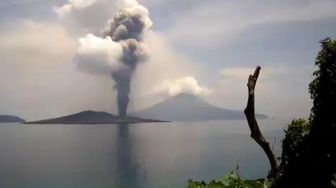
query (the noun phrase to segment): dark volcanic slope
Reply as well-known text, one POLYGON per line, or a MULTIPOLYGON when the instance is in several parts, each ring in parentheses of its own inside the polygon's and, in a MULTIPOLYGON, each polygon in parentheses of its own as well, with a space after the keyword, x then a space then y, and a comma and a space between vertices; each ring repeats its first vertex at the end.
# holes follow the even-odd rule
POLYGON ((131 123, 152 122, 162 122, 158 120, 146 119, 135 117, 127 116, 129 117, 122 118, 118 116, 105 112, 88 111, 84 111, 78 113, 66 116, 51 119, 36 121, 26 122, 26 124, 104 124, 125 123, 131 123))
MULTIPOLYGON (((160 103, 156 104, 151 107, 138 111, 132 114, 134 115, 146 118, 150 118, 166 120, 173 121, 204 121, 211 120, 234 119, 245 119, 245 116, 242 111, 225 109, 209 104, 197 97, 192 95, 183 93, 170 98, 160 103)), ((257 118, 266 119, 268 116, 261 114, 256 115, 257 118)))
POLYGON ((0 115, 0 123, 9 123, 20 122, 20 123, 25 121, 25 120, 19 117, 10 115, 0 115))

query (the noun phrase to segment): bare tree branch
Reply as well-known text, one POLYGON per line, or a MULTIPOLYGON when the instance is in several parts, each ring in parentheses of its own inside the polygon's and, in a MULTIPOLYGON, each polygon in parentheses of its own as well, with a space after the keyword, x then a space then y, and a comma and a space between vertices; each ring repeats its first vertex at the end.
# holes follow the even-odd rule
POLYGON ((254 74, 249 76, 247 85, 248 89, 248 100, 247 105, 244 111, 249 127, 251 131, 251 136, 262 148, 266 154, 270 163, 271 167, 271 171, 269 173, 268 178, 276 178, 278 174, 278 166, 276 158, 269 144, 263 136, 260 130, 255 116, 254 95, 255 88, 256 84, 261 68, 259 65, 255 70, 254 74))

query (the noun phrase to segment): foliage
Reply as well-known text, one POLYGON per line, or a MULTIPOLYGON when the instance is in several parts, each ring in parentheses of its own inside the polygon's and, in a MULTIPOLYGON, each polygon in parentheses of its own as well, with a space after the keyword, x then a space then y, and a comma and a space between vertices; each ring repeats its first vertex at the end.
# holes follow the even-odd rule
POLYGON ((217 180, 213 180, 208 183, 207 183, 203 181, 199 182, 197 181, 189 180, 188 184, 188 188, 265 188, 269 187, 269 183, 263 179, 253 180, 245 180, 241 179, 238 173, 238 168, 236 171, 232 171, 226 176, 225 176, 221 179, 217 180))
MULTIPOLYGON (((305 120, 300 118, 301 119, 293 119, 285 131, 285 136, 282 142, 282 152, 280 168, 280 175, 281 181, 277 181, 277 186, 274 185, 274 187, 287 187, 289 182, 295 182, 301 174, 300 170, 302 170, 302 164, 303 166, 302 159, 307 153, 306 147, 305 143, 310 132, 311 128, 311 123, 305 120)), ((292 183, 291 186, 295 187, 292 183)))
POLYGON ((285 137, 282 142, 282 162, 285 166, 291 162, 290 160, 298 159, 299 157, 303 155, 304 152, 302 146, 303 148, 303 143, 305 140, 310 131, 311 127, 311 126, 310 122, 300 118, 301 119, 293 119, 289 125, 288 126, 287 130, 285 130, 285 137))
POLYGON ((318 68, 314 73, 314 79, 309 85, 309 91, 313 100, 314 104, 311 113, 311 121, 321 121, 320 117, 321 118, 331 119, 335 120, 335 118, 329 115, 335 110, 336 100, 336 41, 329 38, 320 41, 322 48, 317 57, 315 64, 318 68))
POLYGON ((336 143, 336 118, 335 114, 336 102, 336 41, 329 38, 321 41, 322 48, 317 57, 315 64, 318 68, 318 70, 314 72, 314 80, 310 83, 309 88, 310 93, 313 100, 313 107, 311 111, 311 118, 312 127, 307 144, 311 151, 307 157, 308 161, 307 161, 310 165, 310 174, 308 170, 308 178, 315 178, 315 181, 318 182, 321 187, 331 187, 331 183, 334 175, 336 172, 336 148, 334 144, 336 143), (314 172, 319 172, 317 176, 310 176, 314 172))
POLYGON ((285 132, 285 137, 282 144, 282 152, 280 168, 280 174, 272 185, 263 180, 241 180, 237 172, 232 172, 227 176, 217 181, 213 180, 208 183, 203 182, 195 182, 189 179, 189 188, 265 188, 269 186, 273 188, 294 188, 311 187, 336 188, 336 118, 335 114, 336 108, 336 41, 328 38, 319 42, 322 48, 317 56, 315 64, 318 68, 313 74, 314 78, 309 85, 309 91, 313 100, 313 106, 309 120, 299 119, 293 119, 285 132))
POLYGON ((282 161, 280 167, 280 176, 276 183, 276 187, 291 187, 295 188, 306 187, 325 187, 323 188, 335 187, 334 175, 336 172, 336 148, 334 144, 336 143, 336 118, 335 114, 336 102, 336 41, 328 38, 320 42, 322 48, 317 56, 315 64, 318 68, 314 73, 314 79, 309 85, 309 91, 313 100, 313 107, 311 110, 310 123, 301 119, 297 120, 293 120, 286 133, 283 145, 282 161))

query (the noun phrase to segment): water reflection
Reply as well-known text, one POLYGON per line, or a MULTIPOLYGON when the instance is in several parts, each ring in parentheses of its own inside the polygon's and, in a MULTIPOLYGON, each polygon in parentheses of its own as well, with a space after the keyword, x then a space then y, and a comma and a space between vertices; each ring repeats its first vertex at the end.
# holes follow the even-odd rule
MULTIPOLYGON (((53 188, 57 187, 68 188, 185 188, 189 178, 197 180, 208 180, 221 177, 233 168, 238 159, 241 176, 245 178, 256 178, 265 177, 269 166, 266 157, 255 142, 249 136, 249 132, 245 121, 222 121, 220 122, 209 122, 195 123, 175 122, 164 124, 110 125, 33 125, 26 127, 19 125, 0 125, 0 188, 38 188, 42 187, 53 188)), ((283 133, 283 123, 270 120, 260 122, 261 129, 271 142, 274 137, 281 140, 283 133)), ((280 148, 281 144, 277 144, 275 148, 280 148)))
POLYGON ((134 145, 132 136, 131 136, 128 124, 119 124, 117 129, 116 144, 116 150, 117 148, 116 157, 116 163, 117 161, 115 176, 116 174, 115 180, 116 186, 120 188, 130 188, 128 187, 136 188, 140 188, 144 187, 144 183, 146 182, 146 175, 145 171, 140 164, 135 154, 137 152, 133 151, 136 149, 134 145))

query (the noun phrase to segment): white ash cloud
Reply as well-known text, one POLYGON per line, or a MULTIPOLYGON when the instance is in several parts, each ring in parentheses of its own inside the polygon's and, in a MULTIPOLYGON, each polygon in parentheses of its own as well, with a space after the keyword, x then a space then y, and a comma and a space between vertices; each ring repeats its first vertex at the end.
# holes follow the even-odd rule
POLYGON ((186 93, 199 96, 203 96, 208 95, 212 93, 212 90, 209 89, 200 85, 196 78, 195 78, 191 76, 187 76, 174 80, 166 80, 159 85, 153 89, 153 92, 169 96, 172 96, 183 93, 186 93))
MULTIPOLYGON (((127 116, 127 108, 129 101, 129 95, 131 88, 131 84, 132 76, 136 69, 139 63, 146 61, 147 55, 144 40, 145 33, 149 30, 152 25, 152 21, 150 20, 148 10, 143 6, 139 4, 134 0, 125 0, 119 2, 120 9, 114 13, 113 17, 109 19, 108 24, 104 29, 102 36, 98 37, 91 33, 86 35, 86 37, 78 39, 80 44, 76 57, 76 61, 80 69, 88 73, 103 74, 109 73, 115 82, 115 88, 117 91, 117 97, 119 112, 120 116, 127 116)), ((83 7, 77 7, 86 9, 96 2, 92 2, 87 5, 83 3, 83 7)))
POLYGON ((92 34, 89 34, 84 37, 78 39, 79 45, 77 51, 77 55, 76 60, 78 63, 78 67, 82 70, 89 73, 96 74, 110 74, 112 71, 120 69, 124 66, 120 62, 120 58, 122 54, 123 48, 122 50, 122 45, 116 42, 112 41, 110 37, 102 38, 96 36, 92 34))

